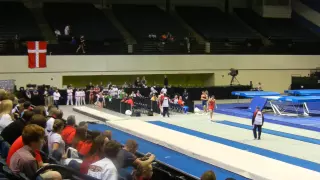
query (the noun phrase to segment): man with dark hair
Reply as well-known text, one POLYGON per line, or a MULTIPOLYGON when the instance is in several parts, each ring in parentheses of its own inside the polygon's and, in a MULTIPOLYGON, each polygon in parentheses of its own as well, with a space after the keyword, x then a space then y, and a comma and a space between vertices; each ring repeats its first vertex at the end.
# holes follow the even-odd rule
POLYGON ((98 179, 101 180, 118 180, 118 172, 116 167, 111 160, 112 159, 116 158, 116 157, 118 153, 121 148, 121 145, 115 141, 112 140, 105 144, 104 149, 105 158, 102 159, 90 165, 88 172, 88 175, 98 179))
POLYGON ((216 177, 214 172, 210 170, 208 171, 207 171, 203 174, 202 175, 200 180, 216 180, 216 177))
POLYGON ((22 132, 23 129, 26 125, 31 119, 34 114, 32 111, 26 111, 23 115, 23 117, 18 119, 15 121, 14 121, 6 127, 5 127, 1 133, 1 135, 4 139, 6 141, 10 144, 13 144, 16 139, 20 136, 21 136, 22 132))
MULTIPOLYGON (((36 173, 39 168, 38 164, 34 156, 35 151, 40 149, 44 141, 45 133, 44 128, 41 127, 37 125, 31 124, 32 125, 27 125, 23 130, 22 135, 22 139, 24 146, 15 152, 11 158, 11 160, 9 166, 13 173, 24 173, 28 178, 33 179, 36 173)), ((62 179, 60 173, 52 171, 48 171, 40 175, 43 179, 62 179)))
POLYGON ((88 123, 84 121, 81 121, 78 126, 78 127, 82 127, 86 129, 88 129, 88 123))

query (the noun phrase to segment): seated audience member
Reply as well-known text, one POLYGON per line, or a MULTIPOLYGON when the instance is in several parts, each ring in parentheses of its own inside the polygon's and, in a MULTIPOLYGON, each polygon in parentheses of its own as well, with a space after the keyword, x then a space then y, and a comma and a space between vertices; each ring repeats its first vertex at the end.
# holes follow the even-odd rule
POLYGON ((148 164, 150 165, 143 167, 145 166, 138 166, 137 169, 135 169, 133 173, 133 178, 131 179, 136 180, 151 180, 153 173, 153 169, 151 164, 148 164))
POLYGON ((13 106, 13 102, 10 100, 3 100, 0 105, 0 133, 1 133, 3 129, 13 122, 14 118, 13 120, 12 110, 13 106))
POLYGON ((66 126, 63 130, 61 134, 61 135, 63 139, 66 143, 67 145, 71 145, 76 133, 75 123, 76 124, 75 116, 71 115, 69 117, 68 115, 66 126))
POLYGON ((76 127, 76 133, 72 142, 72 147, 76 149, 80 155, 85 156, 89 151, 92 145, 92 143, 91 141, 87 141, 87 129, 86 129, 82 127, 78 127, 77 129, 76 127))
POLYGON ((112 161, 110 160, 116 158, 118 153, 121 148, 121 146, 120 144, 116 142, 111 140, 112 141, 107 142, 104 147, 104 158, 94 163, 89 166, 88 175, 98 179, 101 180, 118 180, 118 172, 116 167, 112 161))
POLYGON ((161 93, 166 94, 167 94, 167 89, 165 85, 161 90, 161 93))
POLYGON ((65 149, 65 143, 62 138, 61 135, 61 133, 64 127, 64 123, 63 121, 59 119, 55 119, 54 122, 52 132, 51 131, 48 135, 48 146, 49 154, 51 155, 59 161, 60 161, 61 158, 65 159, 66 158, 65 149), (58 156, 55 156, 55 154, 58 154, 58 156))
POLYGON ((131 98, 136 97, 136 95, 133 90, 129 97, 133 97, 131 98))
MULTIPOLYGON (((24 146, 24 144, 22 140, 22 136, 21 136, 17 138, 11 146, 9 150, 8 155, 6 161, 9 166, 11 159, 12 156, 16 151, 24 146)), ((39 126, 43 128, 47 127, 46 126, 46 119, 44 116, 37 114, 39 115, 33 115, 31 119, 28 124, 34 124, 39 126)), ((41 156, 40 151, 36 150, 35 153, 35 158, 38 163, 39 167, 42 167, 43 165, 42 157, 41 156)))
MULTIPOLYGON (((11 160, 9 166, 13 173, 24 173, 28 178, 33 179, 36 173, 39 168, 38 164, 34 156, 35 152, 35 151, 40 149, 44 141, 45 133, 44 128, 34 124, 31 124, 26 126, 23 130, 22 135, 22 139, 24 146, 18 150, 12 155, 11 160)), ((42 179, 46 180, 47 179, 62 179, 60 173, 53 171, 48 171, 40 175, 42 179)))
POLYGON ((55 107, 50 109, 48 118, 50 118, 47 121, 46 130, 45 128, 46 132, 46 136, 47 135, 52 131, 53 127, 53 126, 55 119, 59 119, 60 116, 62 118, 60 114, 61 112, 62 114, 61 110, 59 110, 55 107))
POLYGON ((179 99, 177 94, 176 96, 175 94, 174 100, 173 98, 173 103, 176 104, 178 104, 179 99))
POLYGON ((178 104, 181 106, 184 106, 184 101, 182 100, 182 96, 179 96, 178 104))
POLYGON ((109 140, 112 140, 112 131, 108 130, 107 130, 103 132, 104 133, 102 134, 107 136, 109 140))
POLYGON ((116 160, 118 168, 136 167, 141 166, 144 168, 145 168, 151 164, 154 161, 155 157, 153 154, 148 153, 145 157, 139 158, 136 157, 135 154, 138 148, 138 145, 136 141, 130 139, 129 141, 128 139, 123 149, 121 149, 117 155, 117 156, 116 160))
MULTIPOLYGON (((0 102, 3 100, 4 100, 5 94, 6 96, 6 91, 4 89, 0 89, 0 102)), ((0 103, 0 104, 1 104, 1 103, 0 103)))
POLYGON ((19 116, 17 117, 22 117, 21 114, 22 110, 23 112, 24 107, 23 106, 25 102, 25 99, 24 98, 20 98, 18 101, 18 103, 12 110, 12 114, 16 114, 19 116))
POLYGON ((40 114, 44 116, 47 116, 46 110, 44 106, 36 106, 33 110, 34 114, 40 114))
POLYGON ((56 29, 55 30, 54 32, 57 38, 61 35, 61 34, 60 30, 56 29))
POLYGON ((216 177, 213 171, 209 170, 211 171, 207 171, 203 174, 202 175, 200 179, 201 180, 216 180, 216 177))
POLYGON ((103 153, 104 146, 109 140, 109 138, 105 135, 102 134, 100 135, 94 139, 92 146, 89 152, 84 158, 82 163, 80 166, 80 172, 84 174, 87 174, 90 165, 100 160, 104 157, 104 151, 103 153))
POLYGON ((4 139, 6 141, 10 144, 13 144, 16 139, 21 135, 23 129, 26 125, 31 119, 34 114, 32 111, 28 111, 23 114, 23 117, 16 120, 3 129, 3 130, 1 133, 1 135, 4 139))
POLYGON ((132 108, 134 105, 134 103, 132 97, 128 97, 130 98, 124 102, 131 105, 132 108))
POLYGON ((78 127, 82 127, 86 129, 88 129, 88 123, 84 121, 83 121, 79 123, 78 127))
POLYGON ((142 96, 139 90, 137 90, 136 97, 142 97, 142 96))

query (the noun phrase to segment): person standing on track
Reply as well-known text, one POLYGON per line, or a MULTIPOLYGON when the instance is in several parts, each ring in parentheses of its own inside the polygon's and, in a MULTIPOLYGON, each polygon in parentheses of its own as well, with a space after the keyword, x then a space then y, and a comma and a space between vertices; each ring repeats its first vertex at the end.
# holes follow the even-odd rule
POLYGON ((202 91, 201 98, 203 110, 206 114, 207 112, 207 105, 208 97, 206 93, 204 92, 206 91, 202 91))
POLYGON ((257 133, 256 131, 258 128, 258 140, 262 139, 261 138, 262 128, 264 121, 264 116, 261 110, 260 111, 260 107, 256 107, 256 110, 253 115, 252 119, 253 131, 254 138, 256 141, 257 137, 257 133))
POLYGON ((216 101, 214 96, 213 95, 209 98, 208 103, 208 109, 210 113, 210 119, 212 122, 213 118, 213 115, 215 107, 215 105, 216 101))

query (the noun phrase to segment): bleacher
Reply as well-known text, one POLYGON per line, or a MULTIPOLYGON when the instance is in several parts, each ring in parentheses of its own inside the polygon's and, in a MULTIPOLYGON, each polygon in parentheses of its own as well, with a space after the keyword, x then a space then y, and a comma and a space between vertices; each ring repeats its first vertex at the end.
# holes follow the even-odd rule
POLYGON ((300 54, 318 52, 317 48, 315 48, 319 46, 320 41, 319 37, 306 28, 301 26, 297 24, 291 19, 269 18, 264 18, 260 16, 253 11, 248 9, 235 9, 236 14, 245 22, 264 36, 273 42, 275 47, 273 51, 277 51, 277 47, 279 52, 288 53, 295 53, 300 54))
POLYGON ((188 31, 183 28, 170 14, 161 9, 156 6, 123 5, 113 5, 113 11, 116 17, 124 26, 135 38, 139 42, 135 49, 136 51, 141 52, 151 53, 160 52, 169 53, 180 52, 181 46, 180 42, 183 41, 184 37, 188 36, 188 31), (153 33, 157 35, 157 39, 163 34, 169 32, 176 38, 175 43, 159 44, 157 40, 153 41, 148 39, 148 34, 153 33))
POLYGON ((59 39, 59 46, 54 45, 48 46, 49 50, 55 54, 59 54, 62 51, 66 52, 63 54, 74 54, 76 50, 77 46, 70 45, 72 35, 73 36, 79 41, 80 36, 84 36, 86 41, 87 48, 89 49, 88 52, 92 54, 99 54, 118 53, 125 52, 125 44, 122 36, 120 33, 107 18, 102 11, 94 7, 94 5, 89 3, 44 3, 43 8, 43 12, 46 19, 53 31, 56 29, 60 30, 62 35, 59 39), (63 36, 66 24, 71 26, 71 36, 63 36), (63 43, 63 49, 61 47, 63 43), (116 49, 116 52, 112 51, 116 49))
POLYGON ((5 54, 8 52, 12 51, 13 47, 13 38, 17 33, 20 37, 20 41, 33 40, 43 40, 41 32, 35 21, 33 16, 29 10, 25 7, 23 3, 15 2, 0 2, 0 15, 1 19, 0 24, 0 54, 5 54))
POLYGON ((196 31, 208 40, 211 44, 211 53, 248 53, 257 52, 261 45, 260 37, 253 32, 230 15, 221 11, 221 10, 215 7, 176 7, 176 10, 183 19, 196 31))

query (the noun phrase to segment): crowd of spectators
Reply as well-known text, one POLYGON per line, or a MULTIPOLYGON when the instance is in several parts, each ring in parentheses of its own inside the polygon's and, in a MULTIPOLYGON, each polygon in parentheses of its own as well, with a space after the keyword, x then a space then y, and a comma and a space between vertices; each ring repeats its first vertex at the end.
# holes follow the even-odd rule
MULTIPOLYGON (((30 179, 34 179, 37 171, 41 168, 50 165, 44 160, 48 157, 51 157, 59 164, 70 167, 82 173, 101 180, 118 180, 119 178, 139 180, 143 179, 147 180, 152 178, 153 172, 152 164, 156 156, 148 152, 145 156, 137 158, 136 153, 139 146, 135 140, 129 138, 123 147, 117 141, 113 140, 111 131, 100 132, 98 131, 89 131, 87 122, 77 123, 75 116, 71 115, 65 120, 63 120, 63 111, 52 105, 47 106, 33 106, 30 102, 23 99, 18 99, 12 94, 0 89, 0 117, 1 137, 9 144, 9 148, 6 160, 6 164, 14 174, 23 174, 30 179), (129 171, 130 167, 134 170, 129 171)), ((49 170, 39 175, 43 179, 62 179, 66 175, 54 170, 49 170)), ((206 180, 215 180, 214 172, 210 171, 205 173, 201 179, 206 180)), ((173 101, 179 101, 176 95, 173 101)))

